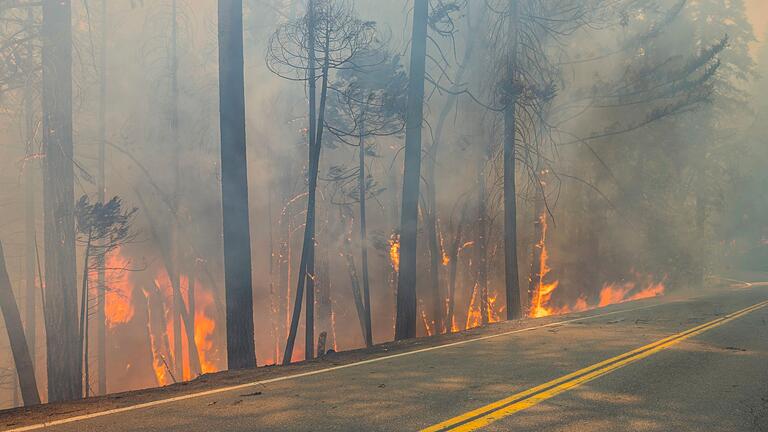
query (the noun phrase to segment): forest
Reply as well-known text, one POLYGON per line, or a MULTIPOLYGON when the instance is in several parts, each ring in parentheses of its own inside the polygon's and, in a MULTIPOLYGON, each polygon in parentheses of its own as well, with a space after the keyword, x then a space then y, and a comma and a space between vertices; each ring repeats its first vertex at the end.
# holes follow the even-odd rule
POLYGON ((460 332, 497 323, 582 312, 615 304, 697 290, 726 281, 736 272, 768 271, 768 80, 767 9, 757 0, 0 0, 0 316, 0 409, 64 401, 185 382, 220 371, 284 365, 396 341, 460 332))

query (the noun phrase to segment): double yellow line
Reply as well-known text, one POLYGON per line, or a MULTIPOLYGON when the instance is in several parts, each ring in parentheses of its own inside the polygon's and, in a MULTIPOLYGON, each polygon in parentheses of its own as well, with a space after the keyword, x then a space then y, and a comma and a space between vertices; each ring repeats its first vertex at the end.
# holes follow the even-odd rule
POLYGON ((440 423, 422 430, 421 432, 463 432, 476 430, 508 416, 531 407, 590 381, 614 371, 626 365, 643 359, 692 337, 722 325, 757 310, 768 306, 768 301, 764 301, 685 331, 590 366, 503 399, 440 423))

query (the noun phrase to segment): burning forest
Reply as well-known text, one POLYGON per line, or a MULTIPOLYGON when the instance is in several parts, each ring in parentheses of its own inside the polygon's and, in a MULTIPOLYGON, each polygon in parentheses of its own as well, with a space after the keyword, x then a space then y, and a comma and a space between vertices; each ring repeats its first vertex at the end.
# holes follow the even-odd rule
POLYGON ((0 284, 4 330, 0 343, 0 407, 5 408, 166 386, 223 371, 295 363, 394 341, 460 332, 501 322, 581 313, 614 305, 704 289, 728 271, 763 266, 768 239, 764 131, 767 48, 759 40, 754 1, 674 0, 402 0, 282 0, 32 1, 0 2, 0 166, 0 284))

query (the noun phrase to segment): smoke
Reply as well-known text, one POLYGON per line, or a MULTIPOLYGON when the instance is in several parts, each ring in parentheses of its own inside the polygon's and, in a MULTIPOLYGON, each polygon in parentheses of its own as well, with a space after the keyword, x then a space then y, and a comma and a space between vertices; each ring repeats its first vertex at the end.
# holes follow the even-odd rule
MULTIPOLYGON (((552 298, 558 306, 601 305, 606 286, 625 289, 618 302, 661 280, 671 290, 696 286, 759 247, 754 240, 768 238, 763 221, 766 209, 751 199, 767 181, 753 161, 765 156, 758 145, 765 108, 733 110, 765 95, 764 81, 750 88, 759 72, 766 73, 766 50, 749 52, 751 30, 742 25, 747 16, 735 6, 728 11, 738 31, 729 31, 729 46, 688 74, 682 74, 725 36, 725 26, 709 25, 696 5, 688 5, 672 17, 670 2, 647 2, 659 7, 593 17, 600 25, 580 27, 564 37, 540 35, 543 72, 531 68, 530 107, 518 144, 518 251, 523 292, 536 272, 537 219, 543 214, 548 222, 548 284, 559 284, 552 298), (698 89, 690 89, 719 58, 722 67, 698 89), (654 80, 670 80, 676 90, 654 91, 654 80)), ((110 257, 107 281, 107 391, 112 392, 162 385, 173 381, 173 343, 182 343, 185 373, 174 379, 195 378, 186 335, 174 342, 171 281, 175 265, 185 304, 190 304, 189 285, 195 285, 195 338, 202 373, 225 369, 216 25, 216 1, 178 0, 176 49, 173 44, 171 0, 152 2, 109 2, 108 28, 100 28, 100 8, 92 2, 74 2, 74 35, 76 195, 96 196, 100 55, 107 54, 106 196, 119 196, 138 211, 132 228, 138 237, 110 257), (107 52, 98 50, 105 30, 107 52)), ((419 335, 433 332, 426 208, 435 210, 438 235, 440 289, 448 312, 450 286, 454 284, 454 330, 482 324, 479 240, 485 238, 488 322, 505 316, 501 143, 504 131, 498 109, 503 102, 503 15, 485 10, 483 2, 468 1, 432 26, 430 75, 440 86, 428 85, 423 165, 434 164, 434 178, 422 180, 435 190, 434 208, 425 195, 420 220, 418 273, 419 335)), ((260 366, 281 361, 294 298, 306 207, 307 135, 307 96, 304 83, 277 78, 265 65, 267 42, 278 25, 305 13, 301 1, 245 1, 246 98, 256 352, 260 366)), ((329 349, 346 350, 365 346, 353 294, 353 278, 361 276, 359 208, 343 198, 333 168, 356 168, 358 147, 328 136, 322 152, 318 206, 316 335, 327 332, 329 349)), ((18 89, 3 89, 0 125, 0 234, 20 307, 34 301, 38 319, 34 353, 39 381, 45 383, 45 346, 39 293, 32 299, 25 290, 25 202, 35 203, 34 229, 41 248, 43 233, 39 110, 23 111, 24 91, 40 106, 39 76, 29 74, 30 81, 18 89)), ((403 166, 402 135, 368 137, 367 168, 371 178, 368 221, 374 342, 391 341, 394 330, 396 270, 391 261, 391 239, 397 238, 403 166)), ((360 19, 376 21, 378 35, 407 71, 411 2, 351 1, 360 19)), ((12 358, 0 353, 0 407, 17 403, 12 358)), ((90 360, 95 378, 98 350, 91 342, 90 360)), ((10 353, 5 337, 0 337, 0 352, 10 353)), ((758 4, 752 1, 750 17, 760 16, 758 4)), ((78 247, 77 263, 83 262, 83 247, 78 247)), ((303 358, 302 343, 293 358, 303 358)))

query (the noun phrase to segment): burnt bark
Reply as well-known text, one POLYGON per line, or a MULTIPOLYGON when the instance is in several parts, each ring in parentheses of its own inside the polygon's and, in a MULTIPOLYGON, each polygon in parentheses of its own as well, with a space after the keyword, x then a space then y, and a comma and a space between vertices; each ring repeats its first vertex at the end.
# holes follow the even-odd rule
MULTIPOLYGON (((99 104, 98 115, 98 136, 99 144, 97 182, 97 198, 99 203, 104 203, 106 194, 105 166, 106 154, 106 129, 107 77, 106 73, 107 55, 107 0, 101 0, 101 23, 100 62, 99 70, 100 74, 99 104)), ((106 298, 105 257, 103 253, 99 253, 96 257, 97 262, 96 311, 96 338, 98 379, 96 393, 102 395, 107 394, 106 353, 106 327, 105 304, 106 298)))
POLYGON ((218 6, 219 26, 219 67, 222 192, 226 305, 227 350, 228 369, 252 368, 256 366, 254 333, 251 259, 246 148, 242 4, 242 0, 219 0, 218 6))
POLYGON ((45 284, 48 397, 49 402, 79 399, 82 395, 81 356, 79 350, 75 249, 73 142, 72 127, 72 49, 71 4, 70 0, 42 2, 43 22, 41 33, 43 43, 42 56, 43 90, 43 140, 45 152, 44 186, 45 264, 45 284))
POLYGON ((503 151, 504 169, 503 180, 504 202, 504 235, 505 269, 505 290, 507 306, 507 319, 511 320, 520 318, 522 314, 517 253, 517 232, 516 219, 517 215, 516 196, 516 169, 515 154, 516 132, 516 112, 517 96, 516 91, 518 30, 520 18, 518 6, 518 0, 510 0, 510 6, 508 37, 509 52, 507 61, 506 88, 506 107, 504 111, 504 140, 503 151))
POLYGON ((428 26, 429 14, 429 0, 414 0, 413 24, 409 82, 409 90, 407 106, 404 171, 400 237, 400 268, 398 274, 395 336, 396 341, 416 337, 417 306, 416 287, 417 257, 418 213, 421 167, 422 138, 428 26))
POLYGON ((364 337, 367 348, 373 345, 372 331, 370 291, 368 256, 367 226, 366 205, 366 196, 367 192, 366 187, 365 143, 364 110, 361 124, 361 128, 359 146, 359 170, 358 174, 359 192, 360 220, 361 256, 363 291, 364 321, 364 337))

